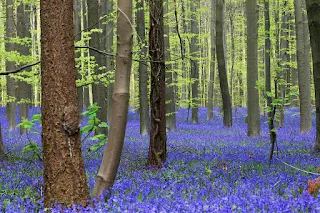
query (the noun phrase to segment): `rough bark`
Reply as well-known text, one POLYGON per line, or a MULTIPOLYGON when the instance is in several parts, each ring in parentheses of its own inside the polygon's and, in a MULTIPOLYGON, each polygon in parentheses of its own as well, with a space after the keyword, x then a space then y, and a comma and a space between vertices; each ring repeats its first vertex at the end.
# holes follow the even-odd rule
POLYGON ((150 0, 149 5, 150 18, 149 41, 149 53, 151 61, 151 91, 150 95, 151 109, 151 119, 150 142, 149 150, 148 155, 148 164, 152 167, 161 168, 166 160, 166 131, 165 100, 165 78, 164 37, 163 12, 163 0, 150 0))
POLYGON ((295 11, 296 33, 296 49, 297 57, 298 79, 299 88, 300 110, 300 131, 301 133, 310 131, 312 127, 311 106, 311 90, 310 67, 310 41, 307 18, 305 0, 295 0, 295 11))
POLYGON ((316 109, 316 140, 314 148, 316 152, 320 152, 320 0, 306 0, 308 19, 309 28, 310 34, 310 40, 312 52, 313 64, 313 72, 315 89, 316 109))
MULTIPOLYGON (((7 102, 6 111, 6 115, 9 121, 9 129, 10 131, 14 129, 16 125, 16 106, 15 102, 16 90, 16 83, 14 79, 13 79, 9 76, 7 76, 7 94, 9 101, 7 102)), ((14 43, 9 41, 11 37, 12 38, 15 37, 15 25, 13 8, 14 6, 14 1, 12 0, 6 0, 6 40, 5 48, 6 52, 14 51, 15 49, 15 45, 14 43)), ((15 63, 12 61, 6 60, 6 70, 13 70, 17 67, 15 67, 15 63)))
MULTIPOLYGON (((149 134, 150 128, 150 121, 148 101, 148 77, 147 66, 144 62, 139 62, 139 66, 138 70, 139 74, 139 102, 140 108, 139 106, 140 120, 140 134, 143 135, 149 134)), ((144 4, 144 0, 138 0, 136 4, 137 11, 136 14, 136 22, 138 38, 138 42, 140 50, 140 58, 145 59, 147 54, 147 45, 145 42, 146 38, 145 33, 145 19, 144 4)))
POLYGON ((257 0, 246 0, 247 24, 247 93, 248 119, 248 133, 247 131, 248 136, 255 136, 260 134, 260 124, 259 101, 259 93, 256 85, 258 78, 258 11, 257 0))
POLYGON ((42 99, 41 103, 42 107, 42 142, 44 158, 44 203, 45 207, 50 207, 55 203, 59 203, 70 206, 75 203, 79 203, 86 204, 89 194, 82 157, 79 128, 79 114, 76 97, 76 75, 74 55, 74 38, 73 9, 72 0, 65 1, 51 0, 40 0, 41 17, 41 53, 42 99))
POLYGON ((122 0, 118 0, 117 4, 118 8, 117 15, 117 47, 116 64, 115 81, 112 100, 112 110, 113 110, 110 127, 107 145, 103 155, 102 162, 98 172, 96 182, 93 191, 93 197, 99 197, 104 190, 108 190, 113 184, 115 179, 119 164, 125 135, 127 120, 129 97, 129 84, 132 61, 132 40, 133 36, 132 25, 132 1, 122 0))
MULTIPOLYGON (((172 66, 171 66, 170 62, 169 62, 167 63, 166 64, 166 71, 165 75, 166 81, 166 90, 165 88, 166 94, 166 128, 169 132, 176 129, 176 111, 174 90, 172 66)), ((170 51, 169 28, 169 16, 165 14, 167 14, 169 10, 168 7, 169 2, 170 1, 166 0, 164 8, 165 21, 164 28, 164 34, 165 34, 164 38, 165 52, 165 61, 170 61, 171 60, 170 51)))
MULTIPOLYGON (((26 4, 20 3, 20 4, 17 8, 17 36, 20 38, 27 38, 31 39, 30 28, 31 23, 30 22, 30 12, 31 8, 30 6, 26 4)), ((18 86, 18 92, 19 110, 19 114, 20 122, 24 119, 28 119, 28 106, 30 105, 31 101, 31 96, 30 98, 31 90, 31 85, 22 80, 20 80, 18 86)), ((30 55, 30 50, 29 45, 26 44, 22 45, 16 45, 17 48, 20 54, 25 56, 30 55)), ((20 134, 26 134, 26 129, 22 127, 20 127, 20 134)), ((26 69, 26 71, 30 71, 30 69, 26 69)))
POLYGON ((208 86, 208 107, 207 118, 208 120, 212 120, 214 117, 214 112, 213 114, 214 108, 213 110, 214 105, 213 103, 214 97, 213 99, 214 93, 214 83, 215 67, 215 63, 216 57, 215 59, 216 54, 215 45, 215 0, 211 0, 211 15, 210 24, 211 22, 210 31, 211 46, 210 51, 211 51, 210 70, 208 86))
POLYGON ((190 2, 191 20, 191 32, 192 34, 190 48, 190 54, 191 58, 190 62, 191 64, 191 68, 190 72, 192 84, 191 88, 192 92, 192 123, 197 123, 199 122, 198 117, 198 107, 200 103, 199 102, 199 93, 198 89, 199 85, 199 72, 198 59, 199 53, 198 39, 199 29, 197 17, 197 10, 199 7, 199 0, 195 0, 195 1, 190 2))
POLYGON ((223 110, 224 114, 223 118, 224 126, 227 127, 231 127, 232 125, 232 113, 230 97, 228 86, 228 82, 226 64, 226 57, 224 37, 224 15, 225 1, 223 0, 217 0, 216 3, 216 53, 218 64, 218 68, 220 84, 221 96, 222 94, 223 110))

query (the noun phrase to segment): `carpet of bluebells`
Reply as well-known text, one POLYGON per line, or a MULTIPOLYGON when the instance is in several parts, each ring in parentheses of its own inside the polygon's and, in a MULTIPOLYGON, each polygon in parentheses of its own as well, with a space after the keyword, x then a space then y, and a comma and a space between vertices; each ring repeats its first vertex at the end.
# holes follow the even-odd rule
MULTIPOLYGON (((320 212, 320 198, 307 193, 308 180, 315 180, 318 176, 305 173, 284 164, 285 162, 295 167, 311 172, 317 173, 320 166, 320 156, 312 153, 312 149, 315 139, 315 128, 308 134, 299 135, 299 116, 298 109, 287 109, 285 116, 285 127, 277 130, 278 138, 278 151, 270 166, 268 160, 270 148, 268 129, 266 120, 262 115, 262 135, 255 137, 246 137, 247 127, 245 121, 246 109, 238 109, 233 118, 234 124, 232 128, 224 128, 221 116, 216 108, 214 121, 206 121, 206 109, 199 109, 199 124, 193 124, 186 121, 188 111, 184 109, 177 114, 177 131, 167 133, 167 161, 163 169, 156 171, 146 167, 149 136, 139 136, 139 115, 135 112, 129 111, 126 135, 123 152, 117 177, 111 192, 106 195, 107 199, 95 202, 94 207, 73 207, 73 209, 64 209, 65 212, 170 212, 280 212, 320 212)), ((43 183, 42 172, 42 163, 28 153, 22 152, 23 147, 31 140, 41 145, 41 139, 40 134, 31 133, 26 136, 20 136, 18 130, 8 132, 8 122, 5 118, 5 108, 0 108, 2 132, 6 149, 10 156, 10 162, 0 162, 0 212, 44 212, 42 188, 43 183)), ((88 152, 88 149, 95 141, 84 141, 83 148, 87 178, 90 190, 93 189, 95 178, 102 156, 103 148, 95 152, 88 152)), ((57 207, 50 212, 61 212, 61 208, 57 207)), ((39 109, 33 109, 31 113, 39 113, 39 109)), ((35 128, 40 132, 40 125, 35 128)))

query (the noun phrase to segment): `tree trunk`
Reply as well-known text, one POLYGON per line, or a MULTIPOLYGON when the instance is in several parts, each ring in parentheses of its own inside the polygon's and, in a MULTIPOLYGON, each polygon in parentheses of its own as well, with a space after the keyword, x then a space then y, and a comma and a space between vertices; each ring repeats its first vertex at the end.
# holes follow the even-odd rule
POLYGON ((214 117, 214 106, 213 102, 214 98, 214 85, 215 65, 215 60, 216 60, 215 56, 216 52, 215 47, 215 0, 211 0, 211 17, 210 22, 211 24, 210 28, 211 50, 210 70, 208 86, 208 107, 207 118, 208 120, 212 120, 214 117))
POLYGON ((310 40, 312 52, 313 64, 313 70, 315 90, 316 108, 316 140, 314 148, 315 148, 315 151, 320 152, 320 0, 306 0, 309 27, 310 35, 310 40))
POLYGON ((272 107, 271 102, 272 104, 271 89, 271 72, 270 65, 271 61, 270 56, 271 47, 270 32, 270 15, 269 4, 269 0, 264 0, 265 14, 264 13, 265 23, 265 88, 267 101, 267 105, 268 109, 267 108, 268 114, 268 121, 269 123, 272 116, 272 107))
POLYGON ((247 24, 247 85, 248 117, 248 133, 247 131, 248 136, 255 136, 260 134, 260 124, 259 101, 259 95, 258 90, 256 85, 258 78, 258 13, 257 0, 246 0, 247 24))
MULTIPOLYGON (((106 109, 107 111, 105 99, 107 95, 106 88, 101 82, 97 75, 102 74, 102 71, 98 68, 102 67, 102 54, 95 52, 97 51, 89 50, 90 56, 94 57, 96 63, 94 67, 94 76, 96 76, 96 80, 97 84, 92 84, 92 91, 93 103, 96 103, 100 108, 97 114, 98 119, 104 122, 108 121, 107 120, 106 109)), ((88 16, 88 27, 90 30, 99 28, 99 20, 100 16, 99 5, 99 0, 87 0, 88 16)), ((96 32, 91 32, 91 38, 89 42, 90 46, 98 49, 105 48, 105 44, 103 44, 100 34, 96 32)), ((107 128, 98 128, 95 133, 98 134, 102 133, 106 134, 107 128)))
MULTIPOLYGON (((139 101, 140 105, 139 109, 140 117, 140 134, 143 135, 149 134, 150 128, 148 98, 148 78, 147 65, 143 62, 139 62, 139 101)), ((138 38, 138 42, 141 53, 140 57, 141 59, 145 59, 147 54, 147 45, 145 42, 146 38, 145 33, 145 21, 144 4, 144 0, 138 0, 136 4, 137 11, 136 14, 136 22, 138 38)))
POLYGON ((191 32, 192 34, 190 48, 190 54, 191 58, 190 62, 191 64, 191 68, 190 72, 192 84, 192 102, 191 100, 192 106, 192 123, 197 123, 199 122, 198 117, 199 97, 198 93, 199 93, 198 89, 199 83, 199 72, 198 61, 199 53, 198 38, 199 30, 197 16, 197 11, 199 7, 199 0, 195 0, 195 1, 190 2, 191 20, 191 32))
POLYGON ((228 86, 227 72, 226 65, 225 51, 224 32, 224 21, 225 1, 223 0, 217 0, 216 7, 216 51, 218 63, 218 69, 220 82, 220 86, 223 104, 223 109, 224 115, 223 119, 225 128, 226 127, 231 127, 232 125, 232 113, 230 97, 228 86))
POLYGON ((106 148, 104 152, 102 162, 98 172, 96 182, 93 191, 93 196, 98 197, 102 194, 103 190, 108 190, 113 184, 115 179, 119 164, 125 135, 127 120, 129 97, 129 84, 132 61, 132 39, 133 35, 132 28, 132 1, 124 0, 118 0, 117 4, 118 8, 117 17, 117 47, 116 64, 115 81, 112 100, 112 110, 113 110, 110 127, 108 140, 106 148))
POLYGON ((79 114, 76 96, 76 75, 74 55, 74 39, 73 8, 72 1, 40 0, 41 18, 41 55, 42 99, 41 103, 42 109, 42 142, 44 157, 44 203, 45 207, 49 207, 58 202, 69 206, 75 203, 79 203, 86 204, 89 194, 85 173, 81 149, 79 126, 79 114))
MULTIPOLYGON (((73 0, 74 16, 75 36, 76 34, 75 39, 76 42, 80 40, 81 40, 82 35, 81 30, 81 0, 73 0)), ((83 110, 84 101, 83 96, 83 87, 77 87, 77 98, 79 110, 80 114, 83 110)), ((80 73, 80 71, 78 68, 77 73, 77 78, 79 81, 82 77, 80 73)), ((81 54, 81 53, 78 49, 78 51, 75 56, 76 58, 80 58, 81 54)), ((76 67, 81 67, 79 66, 78 66, 76 67)))
POLYGON ((311 90, 310 67, 310 45, 309 38, 310 40, 307 19, 305 0, 295 0, 295 11, 296 33, 296 47, 297 57, 298 77, 299 87, 300 109, 300 131, 301 133, 310 131, 312 127, 311 104, 311 90))
MULTIPOLYGON (((166 127, 168 131, 175 130, 176 128, 176 113, 175 107, 176 109, 175 102, 174 88, 173 81, 173 76, 172 67, 170 62, 169 61, 166 65, 166 72, 165 76, 166 82, 166 127)), ((164 33, 166 36, 164 37, 165 53, 165 58, 166 62, 171 60, 170 51, 169 29, 169 17, 170 16, 166 15, 164 27, 164 33)), ((169 1, 167 0, 166 1, 164 8, 164 14, 166 14, 169 12, 168 7, 169 1)))
MULTIPOLYGON (((15 128, 16 124, 16 106, 15 102, 16 90, 16 83, 14 79, 7 75, 7 94, 9 99, 7 102, 6 111, 6 115, 9 121, 9 130, 11 131, 15 128)), ((14 5, 14 1, 12 0, 6 0, 6 36, 8 40, 15 37, 15 30, 14 11, 13 13, 14 5)), ((5 48, 6 52, 10 52, 15 50, 15 44, 12 42, 8 42, 5 44, 5 48)), ((12 61, 8 61, 7 59, 6 64, 6 70, 13 70, 17 67, 15 67, 15 63, 12 61)))
MULTIPOLYGON (((30 29, 30 12, 31 8, 30 6, 26 4, 20 3, 20 4, 17 8, 17 36, 20 38, 26 38, 30 39, 31 38, 30 29)), ((23 119, 28 119, 28 108, 31 102, 30 98, 31 90, 31 85, 27 83, 23 80, 21 80, 20 82, 19 80, 18 90, 19 112, 20 123, 23 119)), ((21 55, 26 56, 30 55, 30 49, 27 43, 23 45, 17 45, 17 48, 20 54, 21 55)), ((26 129, 22 127, 20 127, 20 134, 26 134, 26 129)), ((25 71, 29 71, 32 69, 28 69, 25 71)))
MULTIPOLYGON (((114 62, 114 58, 112 57, 107 57, 106 60, 106 64, 107 72, 110 73, 108 80, 110 81, 107 87, 107 96, 106 100, 107 114, 107 120, 110 121, 112 117, 112 97, 114 86, 114 68, 115 70, 114 62)), ((114 32, 113 30, 114 26, 114 22, 112 17, 113 7, 113 0, 109 0, 107 1, 106 2, 106 13, 108 16, 106 26, 105 25, 106 31, 106 36, 105 34, 106 40, 106 48, 107 52, 113 53, 113 44, 114 32)))
POLYGON ((161 168, 166 160, 166 127, 165 104, 165 60, 164 56, 165 52, 164 47, 164 37, 163 14, 163 0, 150 0, 149 4, 150 18, 149 45, 149 51, 151 62, 151 92, 150 96, 151 108, 151 120, 150 143, 148 155, 148 164, 153 167, 161 168))
POLYGON ((1 122, 0 124, 0 160, 6 160, 7 158, 7 156, 5 152, 3 140, 2 135, 2 131, 1 122))

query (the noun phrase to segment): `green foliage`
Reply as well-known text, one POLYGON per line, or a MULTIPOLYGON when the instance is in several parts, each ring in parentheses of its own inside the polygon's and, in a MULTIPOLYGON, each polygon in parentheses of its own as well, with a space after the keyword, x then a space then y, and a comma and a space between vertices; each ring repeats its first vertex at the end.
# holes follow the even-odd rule
MULTIPOLYGON (((99 149, 105 145, 107 138, 108 137, 104 134, 99 134, 92 136, 88 137, 91 133, 99 128, 109 128, 108 124, 105 122, 101 122, 97 117, 97 113, 100 108, 98 105, 94 104, 89 106, 87 110, 82 113, 82 115, 86 116, 89 120, 88 121, 80 130, 81 133, 85 133, 87 134, 84 138, 82 142, 83 142, 87 139, 96 141, 94 144, 89 147, 89 150, 93 152, 97 151, 99 149)), ((32 120, 24 119, 23 119, 21 123, 17 125, 17 127, 21 127, 27 130, 28 131, 32 131, 38 134, 40 133, 35 130, 35 123, 39 121, 41 125, 41 114, 36 114, 30 119, 32 120)), ((29 144, 23 148, 22 152, 28 152, 32 153, 32 156, 41 159, 41 152, 40 154, 41 149, 37 144, 29 140, 29 144)))

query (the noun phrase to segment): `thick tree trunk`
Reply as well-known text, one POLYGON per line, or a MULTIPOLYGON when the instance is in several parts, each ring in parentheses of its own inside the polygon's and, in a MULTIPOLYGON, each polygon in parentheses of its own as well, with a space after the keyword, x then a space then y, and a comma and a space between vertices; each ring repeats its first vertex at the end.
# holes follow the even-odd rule
MULTIPOLYGON (((9 121, 9 129, 10 131, 14 129, 16 125, 16 106, 15 102, 16 92, 16 83, 14 79, 13 79, 9 76, 7 76, 7 94, 9 99, 7 103, 6 110, 6 115, 9 121)), ((15 37, 15 30, 14 13, 13 11, 14 7, 14 1, 12 0, 6 0, 6 34, 7 40, 8 40, 15 37)), ((5 44, 5 48, 6 52, 14 51, 15 49, 15 44, 12 42, 8 42, 5 44)), ((6 70, 13 70, 17 67, 15 67, 15 63, 12 61, 6 61, 6 70)))
POLYGON ((311 90, 310 67, 310 41, 307 18, 305 0, 295 0, 295 11, 296 33, 296 47, 297 57, 298 77, 299 87, 300 109, 300 131, 301 133, 310 131, 312 127, 311 106, 311 90))
POLYGON ((191 58, 190 62, 191 64, 191 68, 190 72, 192 84, 192 115, 192 123, 197 123, 199 122, 198 117, 199 97, 198 93, 199 93, 198 89, 199 83, 199 77, 198 56, 199 47, 198 42, 198 38, 199 30, 197 16, 197 10, 199 7, 199 0, 195 0, 195 1, 190 2, 191 20, 191 32, 192 34, 190 48, 190 54, 191 58))
POLYGON ((166 160, 166 127, 165 104, 165 78, 164 37, 163 12, 163 0, 150 0, 149 4, 150 18, 149 45, 149 51, 151 62, 151 92, 150 96, 151 108, 151 120, 150 143, 148 155, 148 164, 153 167, 161 168, 166 160))
MULTIPOLYGON (((26 38, 30 39, 31 38, 30 29, 30 11, 31 7, 28 5, 21 3, 20 4, 17 8, 17 36, 20 38, 26 38)), ((31 103, 30 95, 31 93, 31 85, 22 80, 20 80, 18 86, 18 92, 19 110, 19 114, 20 122, 24 119, 28 119, 28 108, 31 103)), ((29 45, 26 44, 22 45, 17 45, 17 48, 20 54, 26 56, 30 55, 30 50, 29 45)), ((22 127, 20 127, 20 134, 26 134, 26 129, 22 127)), ((30 69, 25 70, 30 72, 30 69)))
POLYGON ((214 112, 213 114, 214 108, 213 110, 214 104, 213 105, 214 95, 214 84, 215 66, 216 62, 214 61, 216 60, 215 56, 216 52, 215 47, 215 0, 211 0, 211 15, 210 24, 211 22, 210 31, 211 47, 210 51, 211 51, 210 70, 208 86, 208 107, 207 118, 208 120, 212 120, 214 117, 214 112))
MULTIPOLYGON (((139 109, 140 117, 140 134, 143 135, 149 134, 150 130, 150 121, 148 101, 148 78, 147 65, 143 62, 139 62, 139 101, 140 105, 139 109)), ((141 59, 145 59, 147 54, 147 45, 145 42, 145 21, 144 4, 144 0, 138 0, 136 6, 137 10, 136 15, 136 22, 138 38, 138 42, 141 53, 140 57, 141 59)))
POLYGON ((312 52, 313 64, 313 70, 315 90, 316 108, 316 140, 314 148, 315 148, 315 151, 320 152, 320 0, 306 0, 308 19, 310 35, 310 40, 312 52))
POLYGON ((227 127, 231 127, 232 125, 232 113, 230 97, 228 86, 228 82, 227 75, 225 51, 224 32, 224 17, 225 5, 224 7, 225 1, 223 0, 217 0, 216 7, 216 51, 218 64, 218 68, 220 83, 220 87, 222 96, 223 106, 224 118, 223 116, 224 126, 227 127))
POLYGON ((103 190, 108 190, 113 184, 115 179, 119 164, 125 135, 127 120, 129 97, 129 84, 132 61, 132 39, 133 35, 132 26, 132 1, 124 0, 118 0, 117 25, 117 47, 116 64, 115 81, 112 100, 112 110, 113 110, 110 127, 108 141, 103 157, 101 165, 98 172, 96 182, 93 191, 93 196, 98 197, 102 194, 103 190))
POLYGON ((44 203, 45 207, 50 207, 55 203, 59 203, 70 206, 74 203, 79 203, 86 204, 86 201, 89 197, 89 193, 85 175, 84 164, 82 157, 79 127, 79 114, 76 97, 76 75, 74 55, 74 40, 73 7, 71 0, 62 2, 57 0, 40 0, 41 18, 41 55, 42 99, 41 103, 42 109, 42 142, 44 157, 44 203))
MULTIPOLYGON (((166 65, 166 72, 165 76, 166 80, 166 127, 168 131, 175 130, 176 128, 176 111, 174 90, 173 79, 172 67, 169 61, 166 65)), ((171 60, 170 51, 169 29, 169 16, 167 15, 165 19, 164 29, 164 33, 166 36, 164 37, 165 53, 165 58, 166 62, 171 60)), ((166 1, 164 8, 164 14, 166 14, 170 11, 168 11, 168 7, 169 1, 167 0, 166 1)))
POLYGON ((247 24, 247 82, 248 118, 248 133, 247 131, 248 136, 255 136, 260 134, 260 124, 259 101, 259 95, 258 90, 256 85, 258 78, 258 13, 257 0, 246 0, 247 24))

